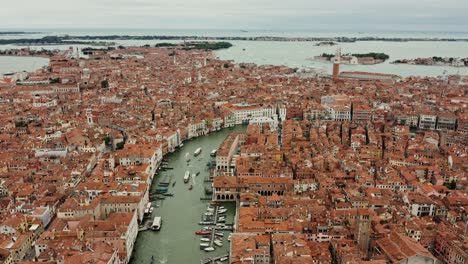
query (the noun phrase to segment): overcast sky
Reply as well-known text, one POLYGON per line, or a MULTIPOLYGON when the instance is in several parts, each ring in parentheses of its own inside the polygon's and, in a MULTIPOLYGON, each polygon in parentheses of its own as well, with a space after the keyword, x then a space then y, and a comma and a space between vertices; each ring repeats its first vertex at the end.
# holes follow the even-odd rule
POLYGON ((406 30, 468 32, 468 0, 274 0, 73 0, 0 0, 0 29, 6 28, 147 28, 194 29, 274 29, 319 30, 327 29, 338 30, 406 30))

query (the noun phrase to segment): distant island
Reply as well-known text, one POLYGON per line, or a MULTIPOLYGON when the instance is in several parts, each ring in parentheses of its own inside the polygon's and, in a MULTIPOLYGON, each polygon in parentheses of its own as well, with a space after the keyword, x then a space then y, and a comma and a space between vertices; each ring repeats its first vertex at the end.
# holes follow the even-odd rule
POLYGON ((468 41, 468 39, 444 38, 393 38, 371 37, 279 37, 267 36, 247 37, 231 36, 225 37, 221 36, 217 37, 203 36, 183 36, 145 35, 141 36, 119 35, 98 35, 92 36, 88 35, 80 36, 73 36, 65 35, 63 36, 48 36, 41 38, 7 39, 0 39, 0 45, 56 45, 79 44, 104 45, 113 45, 112 41, 125 40, 179 40, 202 41, 283 41, 288 42, 286 41, 318 42, 324 42, 318 45, 332 45, 331 43, 339 42, 374 41, 458 41, 468 41))
POLYGON ((39 34, 43 32, 32 32, 16 31, 0 31, 0 35, 14 35, 31 34, 39 34))
POLYGON ((332 41, 323 41, 321 42, 320 42, 314 45, 315 46, 334 46, 338 44, 332 41))
MULTIPOLYGON (((380 53, 370 52, 371 53, 355 54, 345 54, 341 55, 340 59, 340 63, 356 65, 358 64, 369 65, 378 64, 383 62, 389 59, 389 55, 388 55, 384 53, 380 53)), ((315 56, 314 59, 317 60, 322 60, 334 62, 335 60, 336 55, 334 54, 330 54, 324 53, 319 56, 315 56)))
POLYGON ((87 41, 79 40, 75 40, 68 37, 56 36, 47 36, 42 38, 38 38, 6 39, 0 39, 0 45, 57 45, 70 45, 74 44, 95 45, 110 45, 114 43, 109 42, 87 41))
POLYGON ((170 43, 159 43, 154 46, 157 47, 179 47, 184 50, 192 50, 196 49, 207 50, 213 50, 226 49, 232 47, 232 44, 228 42, 187 42, 178 44, 170 43))
POLYGON ((433 56, 434 57, 424 58, 408 59, 396 60, 391 63, 398 64, 405 64, 418 65, 437 66, 441 66, 462 67, 468 67, 468 57, 466 58, 441 57, 433 56))

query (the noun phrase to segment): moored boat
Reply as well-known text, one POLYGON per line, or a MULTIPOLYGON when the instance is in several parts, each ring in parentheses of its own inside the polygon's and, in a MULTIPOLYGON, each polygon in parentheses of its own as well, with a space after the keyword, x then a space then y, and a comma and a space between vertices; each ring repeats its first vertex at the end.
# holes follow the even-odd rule
POLYGON ((152 224, 151 227, 152 230, 159 231, 161 227, 162 223, 162 221, 161 217, 156 216, 154 219, 152 224))
POLYGON ((210 154, 210 156, 214 157, 215 155, 216 157, 217 151, 216 149, 215 149, 213 149, 210 154))
POLYGON ((199 225, 212 225, 215 223, 208 221, 203 221, 199 222, 199 225))
POLYGON ((218 240, 214 240, 214 242, 213 243, 218 246, 221 247, 223 246, 222 242, 218 240))
POLYGON ((211 245, 208 243, 200 243, 200 247, 208 247, 211 245))
POLYGON ((212 247, 208 247, 204 249, 206 252, 210 252, 216 250, 212 247))
POLYGON ((208 238, 200 238, 200 241, 204 242, 208 242, 211 240, 208 238))
POLYGON ((207 235, 212 233, 212 231, 210 230, 198 230, 200 231, 196 231, 195 234, 198 235, 207 235))

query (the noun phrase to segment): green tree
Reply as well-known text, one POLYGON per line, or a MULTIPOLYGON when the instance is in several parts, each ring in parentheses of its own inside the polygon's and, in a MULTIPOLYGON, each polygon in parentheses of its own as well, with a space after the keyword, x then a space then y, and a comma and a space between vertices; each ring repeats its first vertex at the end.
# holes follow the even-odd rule
POLYGON ((101 83, 101 87, 104 88, 109 88, 109 84, 108 80, 102 80, 101 83))
POLYGON ((452 180, 449 185, 448 188, 452 190, 455 190, 457 185, 455 181, 453 180, 452 180))
POLYGON ((50 83, 59 83, 60 82, 60 78, 56 77, 58 78, 50 78, 50 83))
POLYGON ((124 142, 120 142, 116 144, 116 148, 117 150, 125 148, 124 147, 125 143, 124 142))
POLYGON ((104 137, 103 140, 107 146, 108 145, 111 143, 111 139, 108 135, 107 137, 104 137))

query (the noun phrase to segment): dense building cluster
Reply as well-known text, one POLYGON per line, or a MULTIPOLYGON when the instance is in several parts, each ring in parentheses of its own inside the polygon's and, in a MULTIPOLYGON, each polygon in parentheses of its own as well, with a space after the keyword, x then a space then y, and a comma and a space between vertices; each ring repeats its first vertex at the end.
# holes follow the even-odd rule
POLYGON ((173 152, 186 140, 240 124, 249 124, 246 133, 232 133, 219 148, 213 182, 213 200, 220 202, 236 202, 238 206, 230 252, 230 263, 466 263, 468 259, 466 235, 468 215, 467 169, 468 117, 466 110, 468 78, 461 76, 434 78, 411 77, 403 79, 393 75, 348 72, 334 77, 309 77, 283 66, 258 66, 217 60, 211 52, 171 48, 128 47, 108 50, 87 50, 85 59, 72 49, 54 53, 48 67, 33 73, 6 74, 0 80, 0 263, 34 262, 63 263, 125 263, 129 261, 138 232, 138 225, 149 198, 149 187, 164 155, 173 152))

